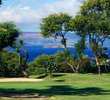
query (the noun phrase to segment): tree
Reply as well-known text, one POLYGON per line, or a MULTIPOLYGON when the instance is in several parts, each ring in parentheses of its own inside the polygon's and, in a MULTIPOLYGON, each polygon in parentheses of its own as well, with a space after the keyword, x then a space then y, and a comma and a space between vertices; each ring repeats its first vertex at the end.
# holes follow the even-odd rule
POLYGON ((108 34, 107 32, 109 32, 109 25, 108 23, 110 22, 109 17, 110 19, 109 12, 109 7, 107 2, 110 2, 107 0, 87 0, 89 1, 84 1, 78 14, 74 19, 70 21, 71 23, 69 27, 74 31, 76 31, 78 35, 83 34, 87 35, 89 38, 89 46, 91 50, 94 54, 97 66, 98 66, 98 71, 100 76, 101 74, 101 72, 99 60, 98 54, 99 56, 99 49, 102 48, 104 40, 105 40, 105 36, 103 36, 102 30, 103 30, 108 34))
POLYGON ((47 37, 45 38, 50 37, 54 37, 56 40, 59 35, 62 39, 61 40, 61 42, 67 52, 67 48, 66 44, 67 38, 66 40, 65 36, 68 32, 70 30, 66 30, 68 29, 66 28, 68 23, 72 18, 72 17, 65 13, 62 13, 58 14, 53 14, 47 17, 42 19, 42 24, 40 24, 41 34, 44 36, 42 37, 47 37))
POLYGON ((65 65, 66 67, 68 66, 73 70, 71 71, 75 72, 75 70, 72 64, 75 60, 75 55, 74 54, 70 55, 70 50, 66 50, 68 51, 65 50, 63 51, 59 51, 55 54, 56 60, 56 61, 62 65, 65 65))
POLYGON ((35 67, 38 67, 40 70, 42 67, 42 72, 45 72, 47 76, 47 69, 46 71, 47 67, 46 61, 50 60, 49 59, 49 56, 45 54, 41 56, 38 56, 34 61, 37 66, 35 67))
MULTIPOLYGON (((28 63, 28 66, 26 70, 27 71, 29 75, 34 75, 45 74, 46 72, 45 68, 41 66, 39 65, 41 64, 37 65, 37 62, 33 61, 33 62, 28 63)), ((45 77, 47 75, 46 73, 45 77)))
POLYGON ((40 56, 35 59, 35 61, 38 67, 39 65, 39 68, 44 68, 45 70, 46 76, 49 72, 51 77, 52 73, 57 71, 59 66, 58 67, 58 62, 57 64, 56 59, 54 55, 47 55, 43 54, 45 55, 40 56))
POLYGON ((2 51, 0 51, 0 77, 19 77, 23 76, 22 72, 19 66, 19 62, 17 53, 12 51, 8 51, 7 49, 2 49, 2 51))
POLYGON ((89 0, 87 2, 86 0, 81 8, 81 11, 80 11, 82 15, 86 16, 93 15, 91 17, 94 21, 94 19, 98 20, 97 26, 98 25, 97 27, 98 31, 106 37, 110 39, 110 35, 109 37, 110 33, 110 1, 108 0, 91 0, 93 1, 89 0), (88 5, 88 7, 84 7, 87 5, 88 5))
POLYGON ((46 65, 47 67, 46 70, 48 74, 49 72, 51 77, 52 75, 52 73, 57 71, 59 67, 57 63, 56 64, 55 59, 50 57, 49 60, 46 61, 46 65))
POLYGON ((79 58, 79 61, 76 68, 76 73, 79 73, 79 70, 78 72, 81 62, 82 62, 82 58, 84 54, 84 51, 86 47, 85 48, 85 43, 86 39, 85 41, 85 36, 83 36, 82 35, 81 40, 78 41, 74 46, 74 50, 76 51, 79 58))
POLYGON ((105 32, 105 34, 110 34, 109 32, 110 28, 110 18, 109 14, 110 16, 110 11, 109 9, 110 5, 110 1, 108 0, 88 0, 87 2, 86 0, 81 8, 81 12, 80 10, 81 15, 86 16, 89 20, 90 18, 90 22, 87 24, 89 24, 87 29, 91 30, 89 32, 89 41, 90 39, 89 45, 91 49, 91 51, 93 51, 95 57, 96 63, 98 67, 99 74, 101 74, 100 64, 99 61, 99 56, 100 54, 99 49, 100 51, 103 45, 103 43, 105 39, 105 37, 103 37, 103 32, 105 32), (89 5, 86 7, 84 6, 89 5))
POLYGON ((17 42, 14 43, 12 47, 17 51, 19 60, 19 66, 21 69, 26 78, 30 78, 29 77, 26 71, 26 67, 27 61, 29 57, 28 53, 24 48, 23 44, 23 40, 19 40, 18 44, 17 42), (21 46, 22 48, 26 54, 25 59, 25 60, 26 61, 22 62, 21 52, 20 54, 20 50, 21 46))
POLYGON ((20 32, 19 30, 14 23, 15 22, 3 22, 5 23, 0 23, 0 51, 5 47, 10 46, 14 43, 12 42, 15 41, 18 36, 19 36, 20 32))
POLYGON ((56 56, 54 55, 48 55, 44 54, 40 56, 37 57, 37 59, 36 57, 34 61, 28 64, 29 68, 28 66, 27 71, 31 74, 45 74, 47 77, 48 73, 51 75, 53 74, 51 73, 58 71, 59 69, 58 70, 59 66, 59 65, 57 61, 56 60, 56 56))
POLYGON ((81 62, 80 61, 79 59, 75 60, 72 64, 74 66, 75 72, 80 73, 90 73, 94 71, 91 70, 92 68, 90 63, 91 59, 87 56, 89 55, 86 55, 82 57, 81 62), (80 66, 81 67, 77 68, 78 67, 78 63, 80 66), (80 62, 80 65, 79 63, 80 62), (78 69, 78 72, 77 70, 78 69))

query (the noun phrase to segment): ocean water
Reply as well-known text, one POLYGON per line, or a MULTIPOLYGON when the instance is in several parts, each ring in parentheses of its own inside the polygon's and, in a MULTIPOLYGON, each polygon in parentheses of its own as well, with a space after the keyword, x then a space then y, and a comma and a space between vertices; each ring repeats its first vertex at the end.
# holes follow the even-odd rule
MULTIPOLYGON (((65 49, 63 48, 43 48, 43 46, 24 46, 24 47, 27 51, 29 55, 28 63, 29 62, 34 61, 35 58, 44 54, 50 55, 53 54, 57 53, 57 51, 61 51, 65 49)), ((89 50, 91 49, 86 48, 88 49, 86 49, 84 54, 89 56, 90 57, 94 57, 93 53, 89 50)), ((76 52, 75 53, 74 48, 67 48, 70 49, 71 53, 71 54, 75 54, 76 56, 76 58, 78 58, 76 52)), ((16 52, 15 50, 10 47, 7 47, 7 48, 10 52, 12 50, 16 52)), ((22 55, 24 52, 22 49, 21 51, 22 55)))
MULTIPOLYGON (((24 45, 25 43, 24 47, 27 51, 29 55, 28 63, 29 62, 34 61, 35 58, 44 54, 50 55, 53 54, 57 53, 58 49, 60 51, 64 50, 64 48, 43 48, 43 46, 44 46, 48 45, 47 46, 51 44, 54 45, 56 45, 56 41, 58 46, 60 43, 60 38, 56 40, 51 38, 47 39, 43 38, 39 33, 40 32, 31 33, 33 32, 25 32, 21 34, 18 38, 19 39, 17 40, 22 39, 25 41, 24 45), (59 39, 59 43, 58 41, 59 39), (36 44, 37 43, 39 44, 36 44), (39 45, 41 46, 38 46, 39 45)), ((67 37, 66 37, 68 41, 66 42, 70 44, 66 44, 69 46, 73 46, 73 44, 77 42, 80 38, 76 35, 72 33, 68 33, 67 37)), ((84 54, 89 56, 90 57, 94 57, 93 53, 91 52, 89 48, 86 48, 85 52, 84 53, 84 54)), ((106 39, 106 41, 104 43, 104 47, 108 47, 109 48, 110 46, 109 45, 110 39, 106 39)), ((75 53, 74 48, 68 48, 71 50, 71 54, 75 54, 76 56, 76 58, 78 58, 76 52, 75 53)), ((8 50, 12 50, 16 52, 16 51, 11 48, 12 47, 7 47, 8 50)), ((106 51, 108 52, 110 58, 110 50, 106 51)), ((21 48, 21 53, 25 53, 24 52, 21 48)), ((88 37, 87 40, 88 42, 88 37)))

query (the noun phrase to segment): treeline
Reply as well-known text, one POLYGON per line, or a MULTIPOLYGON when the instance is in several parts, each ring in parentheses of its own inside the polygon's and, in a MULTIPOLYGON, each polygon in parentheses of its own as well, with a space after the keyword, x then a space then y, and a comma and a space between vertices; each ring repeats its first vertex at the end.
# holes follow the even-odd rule
MULTIPOLYGON (((52 75, 52 73, 69 73, 69 72, 73 73, 77 73, 77 67, 80 60, 81 59, 76 59, 76 56, 74 54, 67 56, 68 55, 66 51, 65 50, 63 51, 59 51, 54 55, 47 55, 45 54, 34 59, 34 61, 29 63, 25 66, 25 70, 28 74, 29 76, 32 75, 40 75, 38 74, 52 75)), ((0 77, 23 77, 24 75, 20 67, 19 66, 19 58, 17 53, 12 51, 8 51, 5 49, 3 49, 0 53, 0 77)), ((94 57, 93 59, 90 59, 88 55, 84 55, 86 56, 83 56, 82 61, 78 69, 78 73, 97 73, 97 69, 98 70, 94 57)), ((105 73, 110 72, 110 68, 109 64, 106 64, 106 65, 102 63, 101 67, 102 73, 103 71, 105 73)), ((26 62, 25 61, 25 55, 22 55, 21 60, 22 58, 22 63, 26 62)), ((70 52, 69 50, 68 52, 70 52)))
POLYGON ((58 52, 54 55, 43 55, 38 57, 32 62, 28 64, 27 65, 28 56, 29 58, 28 53, 25 49, 23 45, 23 40, 20 40, 16 41, 16 38, 20 35, 20 31, 13 22, 10 22, 0 23, 0 76, 5 77, 13 77, 22 76, 29 77, 29 75, 40 74, 45 73, 46 75, 49 74, 51 75, 54 72, 71 72, 69 71, 76 73, 94 73, 98 72, 100 76, 103 72, 109 72, 109 63, 108 54, 105 53, 107 49, 107 48, 103 46, 103 42, 104 43, 106 39, 110 39, 110 1, 108 0, 86 0, 80 8, 80 10, 74 18, 71 16, 65 13, 56 14, 52 14, 47 17, 42 19, 42 23, 40 24, 41 34, 43 37, 48 38, 53 37, 56 39, 60 39, 60 38, 57 37, 61 37, 61 42, 65 49, 65 51, 58 52), (80 40, 74 45, 74 49, 77 53, 78 59, 76 59, 74 54, 70 55, 70 51, 67 48, 67 40, 66 35, 72 30, 73 34, 77 34, 80 38, 80 40), (95 58, 91 59, 86 55, 84 55, 84 52, 87 44, 88 44, 90 49, 93 53, 95 58), (13 47, 16 51, 16 53, 12 52, 13 51, 9 52, 3 49, 8 46, 9 46, 13 47), (26 54, 21 54, 20 50, 23 49, 25 53, 26 54), (89 42, 87 41, 86 40, 87 36, 89 38, 89 42))

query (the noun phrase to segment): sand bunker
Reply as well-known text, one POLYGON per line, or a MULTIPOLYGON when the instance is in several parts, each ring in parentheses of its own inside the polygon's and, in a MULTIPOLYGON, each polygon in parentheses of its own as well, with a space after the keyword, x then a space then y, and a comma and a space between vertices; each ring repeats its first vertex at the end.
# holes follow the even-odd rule
POLYGON ((43 81, 43 79, 35 79, 23 78, 2 78, 1 77, 0 82, 36 82, 43 81))
MULTIPOLYGON (((7 99, 12 99, 16 98, 21 99, 46 99, 50 98, 51 99, 56 99, 54 97, 48 96, 35 95, 29 94, 21 94, 7 93, 0 93, 0 98, 7 99)), ((1 80, 0 78, 0 82, 36 82, 43 81, 43 79, 36 79, 22 78, 2 78, 1 80)))
POLYGON ((0 93, 0 98, 7 99, 19 99, 17 98, 22 99, 46 99, 50 98, 51 99, 56 99, 54 97, 48 96, 42 96, 38 95, 24 94, 19 94, 5 93, 0 93))
MULTIPOLYGON (((21 99, 49 99, 47 98, 52 99, 56 99, 54 97, 50 96, 43 96, 39 95, 25 94, 21 94, 7 93, 0 93, 0 98, 7 99, 12 99, 16 98, 21 99)), ((43 81, 43 79, 36 79, 22 78, 2 78, 1 80, 0 78, 0 82, 36 82, 43 81)))

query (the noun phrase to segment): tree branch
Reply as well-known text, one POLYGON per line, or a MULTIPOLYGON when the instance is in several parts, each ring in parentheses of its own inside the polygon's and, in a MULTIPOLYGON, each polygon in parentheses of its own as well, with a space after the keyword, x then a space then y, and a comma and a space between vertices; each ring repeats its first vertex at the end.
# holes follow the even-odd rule
POLYGON ((110 39, 110 35, 109 37, 108 35, 104 33, 104 31, 101 32, 105 35, 106 38, 110 39))

